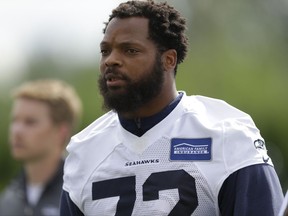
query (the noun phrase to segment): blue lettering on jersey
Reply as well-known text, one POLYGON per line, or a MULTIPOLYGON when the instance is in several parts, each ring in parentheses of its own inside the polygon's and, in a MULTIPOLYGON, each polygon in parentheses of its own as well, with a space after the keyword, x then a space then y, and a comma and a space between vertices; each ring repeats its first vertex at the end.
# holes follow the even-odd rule
POLYGON ((211 160, 211 151, 212 139, 210 138, 189 139, 181 138, 174 138, 172 139, 171 139, 170 160, 211 160))

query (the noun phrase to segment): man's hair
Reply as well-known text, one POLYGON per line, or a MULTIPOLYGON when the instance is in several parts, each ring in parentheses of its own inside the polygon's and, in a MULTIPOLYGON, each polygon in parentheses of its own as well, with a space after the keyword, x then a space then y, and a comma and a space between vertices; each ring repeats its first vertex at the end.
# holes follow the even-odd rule
POLYGON ((27 82, 23 84, 17 88, 12 92, 12 98, 17 99, 22 98, 35 100, 43 102, 49 106, 51 119, 55 124, 67 123, 71 130, 71 132, 77 128, 82 114, 82 104, 80 99, 74 88, 63 81, 50 79, 42 79, 44 80, 39 80, 27 82))
POLYGON ((188 39, 185 33, 186 27, 186 23, 185 19, 181 16, 179 12, 167 3, 168 2, 157 3, 152 0, 142 1, 136 0, 132 0, 121 4, 116 8, 112 12, 107 23, 103 31, 105 33, 108 25, 110 21, 114 18, 143 17, 149 19, 149 37, 157 46, 160 53, 169 49, 175 49, 177 53, 177 64, 175 70, 175 76, 177 69, 177 65, 182 62, 185 58, 187 53, 188 45, 188 39))

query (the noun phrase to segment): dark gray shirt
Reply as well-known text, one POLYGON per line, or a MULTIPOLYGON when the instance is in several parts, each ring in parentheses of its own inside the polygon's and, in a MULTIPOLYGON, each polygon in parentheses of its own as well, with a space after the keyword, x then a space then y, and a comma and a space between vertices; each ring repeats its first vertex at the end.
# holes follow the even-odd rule
POLYGON ((53 178, 45 186, 44 190, 39 199, 38 203, 34 206, 29 205, 28 200, 27 202, 26 183, 25 173, 23 170, 18 177, 13 180, 5 189, 1 194, 0 199, 0 216, 59 216, 59 204, 60 200, 63 181, 63 162, 62 160, 57 172, 53 178))

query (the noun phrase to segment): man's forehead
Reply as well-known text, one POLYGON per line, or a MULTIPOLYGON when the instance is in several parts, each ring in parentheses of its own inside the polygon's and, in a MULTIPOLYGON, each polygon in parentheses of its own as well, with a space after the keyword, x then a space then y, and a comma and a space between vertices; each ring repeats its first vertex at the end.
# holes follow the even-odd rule
POLYGON ((103 39, 100 44, 100 45, 104 45, 111 42, 112 41, 117 41, 123 43, 137 43, 144 40, 149 40, 148 27, 148 20, 145 18, 136 17, 133 17, 129 18, 113 18, 107 26, 103 39))
POLYGON ((129 17, 127 18, 113 18, 107 25, 107 27, 105 33, 106 34, 113 30, 123 29, 124 30, 128 32, 140 31, 139 30, 139 29, 146 30, 148 30, 148 24, 149 20, 147 18, 141 17, 129 17))

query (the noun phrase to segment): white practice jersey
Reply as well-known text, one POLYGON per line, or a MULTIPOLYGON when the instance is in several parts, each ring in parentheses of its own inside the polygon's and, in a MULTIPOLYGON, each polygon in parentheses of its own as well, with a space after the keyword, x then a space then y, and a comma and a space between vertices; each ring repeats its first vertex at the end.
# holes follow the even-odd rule
POLYGON ((117 113, 111 111, 99 118, 84 130, 73 137, 67 148, 69 154, 65 166, 63 189, 69 193, 71 199, 85 215, 113 216, 111 215, 156 216, 178 215, 184 216, 188 215, 203 216, 220 215, 218 204, 218 195, 223 183, 228 176, 241 168, 256 164, 266 163, 272 165, 271 159, 267 156, 264 141, 250 116, 220 100, 199 96, 188 96, 184 93, 183 97, 179 103, 169 115, 140 137, 134 135, 123 128, 119 121, 117 113))

